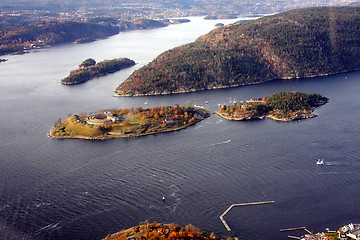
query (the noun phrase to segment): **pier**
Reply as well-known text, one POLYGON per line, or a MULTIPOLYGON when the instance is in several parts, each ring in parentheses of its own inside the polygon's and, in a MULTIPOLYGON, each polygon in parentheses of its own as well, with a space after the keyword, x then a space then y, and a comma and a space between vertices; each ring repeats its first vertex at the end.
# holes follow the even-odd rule
POLYGON ((304 227, 297 227, 295 228, 281 229, 280 230, 281 232, 288 231, 300 230, 304 230, 306 228, 304 227))
POLYGON ((226 210, 225 211, 220 217, 220 219, 228 231, 231 232, 231 228, 230 227, 225 220, 224 217, 233 207, 244 206, 258 205, 269 204, 275 203, 275 201, 266 201, 264 202, 259 202, 245 203, 237 204, 233 204, 226 210))
MULTIPOLYGON (((299 230, 303 230, 307 232, 310 236, 314 234, 305 227, 296 227, 294 228, 280 229, 280 232, 291 231, 299 230)), ((299 237, 288 235, 288 238, 297 239, 303 239, 303 237, 299 237)))

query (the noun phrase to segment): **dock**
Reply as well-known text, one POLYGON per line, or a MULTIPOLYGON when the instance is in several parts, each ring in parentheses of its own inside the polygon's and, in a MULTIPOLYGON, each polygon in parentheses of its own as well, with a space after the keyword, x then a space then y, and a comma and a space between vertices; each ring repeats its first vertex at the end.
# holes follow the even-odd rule
POLYGON ((297 239, 302 239, 299 237, 289 235, 288 238, 297 239))
POLYGON ((225 220, 224 217, 233 207, 244 206, 260 205, 267 204, 271 204, 276 202, 274 201, 267 201, 263 202, 259 202, 245 203, 237 204, 233 204, 227 209, 225 211, 220 217, 220 219, 225 227, 230 232, 232 231, 230 227, 225 220))
MULTIPOLYGON (((299 230, 303 230, 307 232, 308 234, 312 235, 314 234, 305 227, 293 227, 295 228, 280 229, 280 232, 291 231, 299 230)), ((292 236, 288 235, 288 238, 297 239, 303 239, 300 237, 292 236)))
POLYGON ((295 228, 281 229, 280 230, 281 232, 288 231, 300 230, 304 230, 306 228, 304 227, 297 227, 295 228))

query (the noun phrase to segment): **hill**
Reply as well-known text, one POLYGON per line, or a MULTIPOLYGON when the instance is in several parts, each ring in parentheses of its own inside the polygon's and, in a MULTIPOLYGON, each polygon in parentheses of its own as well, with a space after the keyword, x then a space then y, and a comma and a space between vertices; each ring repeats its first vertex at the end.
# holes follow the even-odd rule
POLYGON ((257 83, 275 79, 285 79, 311 77, 360 70, 360 13, 360 7, 319 7, 293 10, 247 22, 240 22, 215 29, 209 33, 198 38, 195 42, 172 49, 163 53, 147 65, 136 71, 124 82, 118 86, 115 90, 119 96, 150 95, 178 93, 221 88, 225 88, 257 83))
POLYGON ((25 49, 30 49, 35 47, 39 47, 47 45, 53 45, 61 43, 73 42, 78 39, 89 38, 100 38, 110 36, 119 33, 119 28, 110 24, 101 24, 80 22, 68 21, 61 22, 46 22, 28 25, 11 31, 3 32, 0 36, 0 55, 11 53, 25 49))
POLYGON ((161 21, 154 20, 148 19, 140 19, 132 22, 128 21, 121 21, 119 24, 120 30, 123 31, 131 30, 144 29, 158 28, 165 27, 168 25, 161 21))

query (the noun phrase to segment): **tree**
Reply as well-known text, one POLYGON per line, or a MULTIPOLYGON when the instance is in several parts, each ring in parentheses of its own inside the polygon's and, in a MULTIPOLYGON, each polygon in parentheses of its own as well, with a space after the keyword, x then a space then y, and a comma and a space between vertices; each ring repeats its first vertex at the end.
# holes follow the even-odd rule
POLYGON ((84 68, 95 65, 96 63, 96 61, 94 59, 90 58, 87 59, 80 64, 79 67, 81 68, 85 67, 84 68))
POLYGON ((61 118, 57 119, 59 120, 56 120, 55 124, 54 122, 54 127, 59 127, 62 123, 61 118))
POLYGON ((129 126, 130 121, 129 120, 125 120, 123 123, 123 127, 124 125, 125 127, 129 126))

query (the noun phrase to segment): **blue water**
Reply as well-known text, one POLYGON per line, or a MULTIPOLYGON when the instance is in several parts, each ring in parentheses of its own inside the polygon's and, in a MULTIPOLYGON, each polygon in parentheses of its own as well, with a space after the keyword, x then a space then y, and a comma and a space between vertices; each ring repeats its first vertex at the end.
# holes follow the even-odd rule
POLYGON ((313 231, 324 231, 326 227, 335 230, 339 226, 352 222, 359 222, 360 178, 360 155, 359 151, 360 115, 359 107, 360 72, 308 79, 294 80, 279 80, 251 86, 168 96, 118 98, 112 97, 112 90, 136 69, 150 61, 164 50, 189 42, 212 29, 216 21, 207 21, 193 17, 191 23, 175 25, 160 29, 128 32, 95 42, 81 45, 67 44, 20 56, 5 56, 10 60, 0 65, 0 239, 100 239, 111 233, 136 225, 141 221, 176 222, 184 226, 189 223, 220 236, 230 236, 218 217, 232 204, 274 200, 275 204, 269 205, 233 208, 225 217, 235 236, 245 239, 287 239, 288 233, 281 233, 278 229, 303 226, 313 231), (269 119, 244 122, 227 121, 215 115, 182 131, 137 138, 102 141, 49 139, 46 134, 58 118, 65 119, 70 113, 90 112, 105 108, 147 107, 178 104, 198 104, 215 112, 218 103, 227 103, 230 97, 239 101, 272 94, 280 91, 297 91, 319 93, 329 98, 329 103, 316 109, 317 118, 288 123, 278 122, 269 119), (129 57, 137 62, 137 66, 76 86, 63 86, 58 82, 82 61, 91 56, 98 61, 118 57, 129 57), (315 165, 317 158, 323 158, 326 163, 322 166, 315 165))

